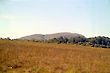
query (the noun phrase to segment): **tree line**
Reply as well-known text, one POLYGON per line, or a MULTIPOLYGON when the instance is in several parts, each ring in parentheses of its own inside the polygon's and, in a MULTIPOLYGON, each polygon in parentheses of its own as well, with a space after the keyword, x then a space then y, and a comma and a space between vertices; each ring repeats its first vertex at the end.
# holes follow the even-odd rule
POLYGON ((86 45, 90 45, 92 47, 99 47, 106 48, 110 48, 110 38, 109 37, 101 36, 95 37, 87 38, 83 36, 75 37, 68 38, 64 37, 60 36, 62 37, 56 38, 54 38, 50 40, 47 41, 51 43, 53 42, 54 43, 58 43, 58 44, 62 43, 66 43, 66 44, 70 43, 73 44, 86 45))
MULTIPOLYGON (((99 47, 106 48, 110 48, 110 38, 108 37, 102 36, 87 38, 83 36, 75 37, 73 37, 69 38, 61 36, 62 37, 56 38, 55 38, 48 40, 26 40, 29 41, 38 42, 42 42, 55 43, 62 44, 60 43, 71 44, 77 44, 86 46, 87 45, 93 47, 99 47)), ((8 37, 6 38, 0 38, 2 40, 21 40, 19 39, 11 39, 8 37)))

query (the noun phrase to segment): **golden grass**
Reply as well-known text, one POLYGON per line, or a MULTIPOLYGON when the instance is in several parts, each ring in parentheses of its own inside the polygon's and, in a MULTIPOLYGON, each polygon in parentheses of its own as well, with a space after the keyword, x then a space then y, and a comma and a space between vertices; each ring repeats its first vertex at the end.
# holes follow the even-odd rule
POLYGON ((67 44, 60 44, 44 43, 40 43, 24 41, 16 41, 0 40, 0 73, 110 73, 110 49, 94 48, 87 46, 83 46, 67 44))

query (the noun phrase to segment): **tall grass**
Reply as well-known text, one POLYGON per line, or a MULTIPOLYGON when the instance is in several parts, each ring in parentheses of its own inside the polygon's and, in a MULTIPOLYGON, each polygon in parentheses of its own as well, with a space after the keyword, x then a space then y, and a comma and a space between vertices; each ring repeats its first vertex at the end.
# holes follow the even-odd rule
POLYGON ((24 41, 16 41, 0 40, 0 73, 110 73, 110 49, 95 48, 87 46, 72 45, 68 44, 60 44, 44 43, 40 43, 24 41))

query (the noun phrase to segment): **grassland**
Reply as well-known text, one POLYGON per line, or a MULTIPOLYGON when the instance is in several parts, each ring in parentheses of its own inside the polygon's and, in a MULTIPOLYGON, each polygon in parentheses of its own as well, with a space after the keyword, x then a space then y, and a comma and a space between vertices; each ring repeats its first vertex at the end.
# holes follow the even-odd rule
POLYGON ((0 40, 0 73, 110 73, 110 49, 96 48, 91 47, 87 46, 74 45, 70 44, 61 44, 43 43, 39 43, 27 41, 14 41, 4 40, 0 40))

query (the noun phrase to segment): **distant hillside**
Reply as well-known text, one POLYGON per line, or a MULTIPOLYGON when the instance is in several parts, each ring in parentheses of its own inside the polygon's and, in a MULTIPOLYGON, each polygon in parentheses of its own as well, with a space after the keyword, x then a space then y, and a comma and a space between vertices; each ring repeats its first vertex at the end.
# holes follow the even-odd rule
POLYGON ((40 34, 36 34, 22 37, 19 39, 28 40, 34 40, 32 39, 37 40, 47 40, 55 38, 64 37, 68 38, 75 37, 83 36, 84 37, 83 35, 76 33, 65 32, 61 32, 61 33, 47 34, 46 35, 40 34))

